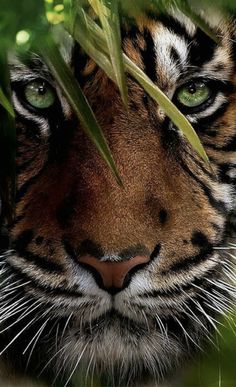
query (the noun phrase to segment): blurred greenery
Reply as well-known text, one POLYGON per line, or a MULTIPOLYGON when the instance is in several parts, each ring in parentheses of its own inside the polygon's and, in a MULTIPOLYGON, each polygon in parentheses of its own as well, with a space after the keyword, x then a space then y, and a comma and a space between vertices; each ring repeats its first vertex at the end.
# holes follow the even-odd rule
POLYGON ((236 387, 236 314, 229 319, 222 321, 223 325, 219 330, 220 334, 216 333, 215 336, 214 345, 209 345, 205 350, 189 367, 185 368, 184 377, 184 382, 182 387, 236 387))

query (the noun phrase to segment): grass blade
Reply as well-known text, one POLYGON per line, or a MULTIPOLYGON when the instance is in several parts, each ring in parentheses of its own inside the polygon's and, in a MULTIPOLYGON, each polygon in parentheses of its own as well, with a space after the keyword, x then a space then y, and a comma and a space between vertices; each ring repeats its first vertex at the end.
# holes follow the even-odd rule
MULTIPOLYGON (((194 130, 192 126, 183 114, 179 110, 160 89, 160 88, 151 81, 141 69, 137 66, 123 53, 123 58, 126 71, 130 73, 140 84, 153 99, 159 104, 166 114, 185 136, 188 140, 192 146, 198 153, 204 161, 209 162, 207 155, 203 147, 199 138, 194 130)), ((101 50, 108 53, 109 51, 104 34, 103 30, 86 14, 87 25, 90 31, 97 43, 97 47, 101 50)), ((74 39, 79 41, 79 37, 77 33, 77 23, 73 31, 68 31, 73 35, 74 39)))
POLYGON ((74 30, 76 27, 76 32, 78 41, 79 41, 81 46, 84 50, 98 65, 107 75, 112 81, 116 82, 114 71, 110 60, 107 55, 100 50, 96 48, 96 43, 93 38, 93 35, 91 34, 87 24, 86 15, 82 7, 77 7, 77 13, 75 12, 73 16, 66 17, 66 27, 71 31, 72 37, 74 34, 74 30))
POLYGON ((71 105, 78 116, 81 122, 83 129, 93 142, 101 155, 108 165, 113 173, 119 185, 123 185, 114 162, 111 152, 104 136, 89 105, 87 100, 75 79, 71 71, 64 61, 60 53, 58 48, 50 37, 46 37, 43 42, 37 47, 43 56, 45 61, 52 72, 55 78, 58 82, 71 105))
POLYGON ((125 55, 125 65, 127 70, 139 83, 150 96, 159 104, 166 114, 176 126, 180 129, 194 149, 195 149, 204 161, 209 162, 208 157, 200 140, 192 126, 183 114, 179 110, 159 88, 148 78, 144 72, 140 69, 125 55))
POLYGON ((197 26, 216 43, 218 44, 220 40, 219 39, 218 37, 212 29, 202 17, 197 13, 194 10, 189 4, 187 0, 178 0, 177 4, 176 5, 187 17, 191 19, 193 23, 197 26))
POLYGON ((99 17, 104 33, 109 51, 109 55, 114 71, 117 84, 120 90, 121 96, 124 103, 127 107, 128 101, 128 94, 123 60, 121 46, 121 41, 120 26, 118 6, 118 0, 89 0, 89 2, 93 8, 96 13, 99 17))
POLYGON ((12 117, 13 119, 15 115, 15 114, 12 106, 10 102, 6 96, 5 95, 0 85, 0 103, 8 112, 12 117))

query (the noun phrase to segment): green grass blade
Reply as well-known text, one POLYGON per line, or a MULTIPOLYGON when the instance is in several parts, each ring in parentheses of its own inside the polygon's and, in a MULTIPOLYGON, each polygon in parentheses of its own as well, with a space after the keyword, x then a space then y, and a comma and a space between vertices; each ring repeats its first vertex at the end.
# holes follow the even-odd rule
POLYGON ((43 42, 38 47, 46 63, 52 72, 55 78, 58 82, 71 105, 78 116, 84 130, 93 142, 101 155, 108 165, 113 173, 118 183, 122 185, 121 179, 119 175, 109 147, 103 134, 89 105, 87 100, 75 79, 71 71, 64 61, 60 53, 58 48, 50 37, 46 37, 43 42))
POLYGON ((109 50, 109 54, 116 78, 116 82, 120 90, 121 96, 124 103, 126 106, 128 103, 128 96, 126 79, 125 75, 124 66, 121 47, 121 43, 120 26, 118 6, 118 0, 88 0, 91 5, 98 16, 102 25, 107 44, 109 50))
POLYGON ((112 65, 108 56, 101 51, 96 48, 96 44, 90 31, 87 24, 86 19, 85 13, 80 6, 77 13, 73 17, 76 19, 72 20, 71 17, 66 17, 66 26, 71 32, 72 36, 76 34, 77 40, 86 53, 99 65, 99 67, 103 69, 110 79, 116 82, 114 71, 112 65))
MULTIPOLYGON (((160 88, 151 81, 141 69, 137 66, 123 53, 123 58, 125 66, 126 71, 130 73, 140 84, 153 99, 159 104, 166 114, 185 136, 193 147, 203 159, 204 161, 209 162, 207 155, 203 147, 199 138, 194 130, 192 126, 183 114, 179 110, 160 89, 160 88)), ((87 22, 88 27, 89 25, 90 33, 94 35, 94 40, 96 40, 98 48, 106 52, 109 51, 104 34, 101 28, 86 14, 87 22)), ((75 27, 74 34, 74 38, 77 39, 76 29, 75 27)))
POLYGON ((15 114, 12 106, 10 102, 6 96, 5 95, 0 85, 0 104, 7 110, 10 115, 14 118, 15 114))
POLYGON ((176 5, 185 15, 191 19, 193 23, 197 26, 207 35, 214 41, 218 44, 220 40, 216 34, 213 30, 201 16, 197 13, 194 10, 189 4, 187 0, 178 0, 176 5))
POLYGON ((179 110, 159 88, 148 78, 144 72, 140 69, 126 56, 124 56, 125 60, 125 65, 127 70, 139 83, 150 96, 159 104, 166 114, 177 127, 181 130, 192 146, 199 154, 205 161, 209 161, 206 153, 202 145, 200 140, 192 126, 183 114, 179 110))

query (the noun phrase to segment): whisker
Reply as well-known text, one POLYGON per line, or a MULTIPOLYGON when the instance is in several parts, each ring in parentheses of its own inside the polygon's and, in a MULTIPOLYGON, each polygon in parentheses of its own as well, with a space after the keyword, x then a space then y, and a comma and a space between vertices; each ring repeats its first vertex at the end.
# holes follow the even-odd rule
POLYGON ((38 300, 32 305, 30 305, 25 311, 24 309, 24 313, 20 315, 20 317, 11 324, 5 328, 1 331, 0 330, 0 334, 8 330, 13 326, 18 323, 23 319, 30 314, 36 309, 40 307, 42 305, 41 302, 38 304, 39 301, 38 300))
POLYGON ((68 378, 67 382, 65 383, 64 387, 67 387, 75 371, 78 366, 79 363, 82 358, 83 355, 87 348, 89 343, 87 343, 84 347, 76 362, 76 363, 69 377, 68 378))
POLYGON ((90 368, 94 359, 94 357, 95 353, 93 352, 90 358, 90 359, 87 369, 85 377, 85 386, 87 386, 87 382, 90 368))
POLYGON ((30 342, 25 349, 23 353, 24 355, 28 349, 33 341, 35 338, 35 340, 32 347, 31 351, 30 351, 26 366, 26 370, 28 368, 29 364, 31 358, 36 345, 47 324, 50 319, 51 318, 48 318, 37 332, 37 334, 32 338, 30 342))
POLYGON ((5 347, 0 353, 0 356, 4 355, 3 354, 15 341, 31 324, 38 318, 36 317, 35 317, 27 324, 26 325, 26 326, 18 332, 15 336, 5 347))
POLYGON ((185 337, 187 345, 188 345, 188 341, 187 338, 197 347, 202 351, 202 347, 199 346, 187 331, 179 320, 176 316, 174 316, 174 320, 177 321, 177 322, 180 326, 181 327, 185 337))
POLYGON ((73 315, 73 312, 72 312, 67 319, 61 335, 61 340, 60 343, 64 337, 66 330, 73 315))
POLYGON ((164 325, 164 324, 159 315, 155 315, 155 317, 154 315, 155 319, 157 322, 161 332, 165 337, 168 342, 169 340, 169 338, 167 330, 165 326, 164 325))
POLYGON ((64 352, 67 347, 67 344, 66 344, 58 350, 50 359, 43 368, 38 375, 39 378, 42 374, 51 363, 63 350, 64 352))
POLYGON ((30 283, 32 282, 30 281, 28 281, 24 283, 21 283, 17 286, 13 286, 13 285, 22 281, 19 280, 17 281, 16 282, 5 287, 4 287, 3 291, 4 293, 10 291, 18 289, 21 287, 25 286, 30 283))
MULTIPOLYGON (((25 310, 26 305, 31 301, 27 300, 25 302, 21 304, 17 307, 15 309, 15 305, 18 305, 20 301, 16 301, 13 305, 11 305, 5 309, 3 309, 4 313, 1 319, 0 318, 0 323, 2 323, 13 316, 17 314, 23 310, 25 310)), ((5 330, 5 329, 0 331, 0 334, 4 332, 5 330)))

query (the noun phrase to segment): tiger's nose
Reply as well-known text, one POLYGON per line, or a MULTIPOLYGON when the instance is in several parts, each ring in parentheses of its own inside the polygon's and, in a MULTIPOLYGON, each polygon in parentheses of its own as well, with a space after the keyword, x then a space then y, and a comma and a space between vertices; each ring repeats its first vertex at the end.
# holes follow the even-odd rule
POLYGON ((102 261, 89 255, 79 257, 79 263, 86 268, 92 272, 99 286, 106 290, 112 294, 114 294, 118 292, 126 287, 130 281, 132 275, 138 270, 145 266, 150 260, 150 256, 136 256, 128 260, 116 262, 106 261, 102 261))

